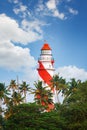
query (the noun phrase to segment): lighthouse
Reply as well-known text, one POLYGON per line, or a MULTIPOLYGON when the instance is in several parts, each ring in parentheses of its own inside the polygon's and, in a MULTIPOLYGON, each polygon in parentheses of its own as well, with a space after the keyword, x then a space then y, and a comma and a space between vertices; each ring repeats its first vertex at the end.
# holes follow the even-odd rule
MULTIPOLYGON (((52 87, 52 82, 51 81, 53 77, 55 69, 54 68, 54 59, 52 55, 52 50, 48 43, 44 43, 41 49, 41 51, 40 55, 38 59, 38 68, 37 69, 39 77, 39 80, 42 81, 42 85, 43 87, 47 87, 47 89, 50 89, 53 94, 53 100, 54 98, 54 89, 52 87)), ((47 105, 46 102, 42 100, 43 101, 40 101, 43 107, 45 104, 47 107, 46 111, 49 112, 54 109, 54 103, 53 102, 49 102, 47 105)), ((46 100, 48 100, 48 96, 46 94, 44 98, 46 100)), ((38 96, 41 97, 41 95, 38 96)))
POLYGON ((38 58, 38 63, 39 65, 37 69, 38 71, 39 76, 39 80, 42 81, 43 85, 46 86, 50 86, 51 85, 51 81, 55 70, 54 67, 54 59, 52 55, 52 50, 48 43, 44 43, 41 49, 41 53, 39 59, 38 58))

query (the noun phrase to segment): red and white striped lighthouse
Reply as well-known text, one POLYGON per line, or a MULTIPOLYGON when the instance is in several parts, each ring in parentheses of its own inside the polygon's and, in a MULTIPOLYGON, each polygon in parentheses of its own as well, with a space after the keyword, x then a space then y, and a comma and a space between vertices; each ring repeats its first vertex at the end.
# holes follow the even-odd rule
POLYGON ((53 76, 55 68, 54 70, 54 60, 52 54, 52 50, 49 45, 50 44, 46 43, 42 46, 41 51, 41 53, 39 58, 38 61, 39 65, 37 69, 38 71, 39 76, 39 80, 43 82, 44 85, 46 85, 50 86, 51 82, 50 82, 53 76))

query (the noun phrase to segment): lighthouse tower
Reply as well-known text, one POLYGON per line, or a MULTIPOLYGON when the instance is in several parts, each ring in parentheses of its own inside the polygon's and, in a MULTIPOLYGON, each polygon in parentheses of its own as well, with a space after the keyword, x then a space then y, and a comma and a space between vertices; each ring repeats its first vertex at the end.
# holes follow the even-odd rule
POLYGON ((37 69, 38 71, 39 76, 39 80, 42 81, 44 86, 47 86, 45 85, 50 86, 51 82, 50 82, 53 76, 55 68, 54 70, 54 60, 52 54, 52 50, 49 45, 50 44, 46 43, 42 46, 41 51, 41 52, 40 56, 38 60, 39 65, 37 69))

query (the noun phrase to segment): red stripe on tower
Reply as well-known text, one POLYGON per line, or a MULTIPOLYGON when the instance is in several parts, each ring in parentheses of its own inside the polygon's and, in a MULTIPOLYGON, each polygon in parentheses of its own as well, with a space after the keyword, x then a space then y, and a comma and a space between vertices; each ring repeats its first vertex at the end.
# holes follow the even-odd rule
POLYGON ((42 79, 47 85, 50 85, 52 83, 50 82, 52 79, 52 77, 44 67, 42 63, 39 61, 39 64, 40 66, 38 70, 39 75, 42 79))

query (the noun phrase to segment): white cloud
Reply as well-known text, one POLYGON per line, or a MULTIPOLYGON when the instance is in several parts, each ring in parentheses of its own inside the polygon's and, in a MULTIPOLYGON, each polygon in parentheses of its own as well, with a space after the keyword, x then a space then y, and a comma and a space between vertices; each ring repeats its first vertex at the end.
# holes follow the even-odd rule
POLYGON ((18 24, 15 20, 10 18, 11 17, 7 17, 5 14, 1 14, 0 17, 0 26, 1 24, 0 29, 0 67, 7 68, 5 69, 16 71, 21 71, 25 73, 26 73, 27 70, 32 71, 33 71, 32 68, 34 68, 36 66, 36 62, 34 58, 34 57, 31 56, 29 48, 23 48, 19 46, 14 45, 13 43, 14 43, 17 42, 15 43, 27 44, 34 41, 38 40, 43 36, 39 35, 42 33, 39 27, 39 24, 38 26, 38 30, 37 28, 38 33, 40 30, 40 34, 33 31, 32 28, 34 27, 31 27, 30 31, 25 31, 21 28, 20 28, 18 24))
POLYGON ((3 40, 5 41, 1 41, 0 46, 0 67, 3 67, 9 69, 7 70, 21 71, 19 70, 23 71, 26 67, 31 68, 35 67, 36 63, 35 59, 30 54, 30 50, 28 48, 24 48, 17 46, 13 45, 10 41, 3 40))
POLYGON ((60 13, 57 7, 57 6, 59 3, 59 1, 55 0, 49 0, 46 4, 46 5, 49 11, 50 10, 51 11, 51 15, 54 17, 56 17, 62 20, 66 17, 65 16, 64 13, 60 13))
POLYGON ((25 12, 27 10, 27 6, 24 5, 23 6, 21 2, 18 6, 18 8, 15 8, 13 9, 14 13, 18 14, 22 12, 25 12))
POLYGON ((15 74, 19 75, 19 79, 21 83, 22 80, 29 82, 29 84, 33 85, 34 81, 36 81, 37 77, 36 66, 37 66, 37 62, 34 58, 32 55, 31 57, 30 50, 29 48, 21 48, 23 47, 13 45, 12 43, 4 40, 5 41, 1 41, 0 44, 0 69, 4 68, 2 69, 7 70, 7 72, 11 73, 13 75, 8 79, 8 76, 6 80, 7 84, 9 84, 11 79, 10 78, 13 77, 14 77, 13 74, 15 75, 15 74), (21 72, 21 77, 20 75, 21 72))
MULTIPOLYGON (((68 14, 66 12, 62 12, 59 10, 59 6, 64 2, 60 0, 50 0, 46 1, 42 0, 38 1, 38 4, 34 6, 36 7, 33 9, 29 9, 31 5, 27 5, 29 6, 23 4, 23 3, 17 0, 11 1, 13 0, 8 0, 10 1, 14 3, 15 3, 16 6, 14 6, 13 10, 15 14, 22 18, 28 18, 28 17, 32 19, 33 17, 42 16, 40 17, 45 16, 49 16, 58 18, 62 20, 68 19, 66 18, 68 17, 64 14, 68 14)), ((78 13, 78 11, 73 9, 74 8, 68 8, 69 13, 74 14, 72 15, 77 15, 78 13)), ((73 0, 66 0, 67 2, 71 2, 73 0)))
POLYGON ((62 13, 58 10, 57 6, 59 3, 59 1, 57 0, 49 0, 46 2, 45 2, 42 0, 40 1, 39 2, 36 8, 35 7, 35 12, 38 16, 38 14, 41 16, 49 16, 58 18, 62 20, 66 18, 65 17, 64 13, 62 13))
MULTIPOLYGON (((0 17, 0 26, 1 24, 0 29, 0 40, 3 40, 4 39, 8 41, 11 41, 23 44, 27 44, 31 42, 35 42, 34 41, 42 39, 42 35, 43 35, 41 32, 41 29, 40 32, 40 33, 38 33, 33 30, 32 29, 27 31, 27 30, 24 31, 23 29, 19 27, 18 23, 13 19, 12 19, 4 14, 1 14, 0 17)), ((40 29, 39 26, 37 27, 40 29)))
POLYGON ((24 5, 20 2, 14 4, 17 4, 16 7, 13 8, 13 12, 17 15, 18 15, 23 18, 24 18, 31 15, 29 11, 27 10, 27 6, 24 5))
POLYGON ((16 0, 12 1, 16 4, 18 3, 18 0, 16 0))
POLYGON ((87 73, 84 69, 78 68, 75 66, 63 66, 65 67, 61 67, 57 69, 55 73, 59 73, 59 75, 66 79, 68 82, 71 78, 75 78, 77 81, 79 79, 83 81, 87 80, 87 73))
POLYGON ((19 8, 14 8, 13 10, 15 14, 18 14, 22 12, 25 13, 23 12, 27 10, 27 6, 25 6, 20 4, 19 8))
POLYGON ((23 3, 19 1, 17 2, 15 1, 13 2, 15 5, 13 9, 13 12, 17 15, 23 19, 23 18, 32 17, 32 15, 30 11, 29 12, 29 7, 28 6, 23 4, 23 3))
MULTIPOLYGON (((40 15, 41 16, 49 16, 58 18, 62 20, 68 19, 66 18, 68 17, 64 14, 67 14, 67 12, 62 12, 59 10, 59 6, 64 2, 60 0, 49 0, 46 2, 45 2, 42 0, 40 1, 39 1, 38 5, 35 10, 35 13, 40 15)), ((78 11, 72 8, 68 8, 69 13, 74 14, 72 15, 77 15, 78 13, 78 11)), ((67 2, 71 2, 73 0, 67 0, 67 2)), ((67 8, 67 4, 64 8, 64 10, 66 6, 67 8)))
POLYGON ((54 16, 60 18, 60 19, 64 19, 65 17, 64 13, 59 13, 59 11, 58 10, 54 10, 54 16))
POLYGON ((41 26, 47 25, 45 23, 36 19, 33 21, 28 21, 25 19, 23 20, 22 21, 22 27, 23 29, 29 31, 27 30, 31 30, 36 32, 40 34, 43 34, 43 30, 42 32, 41 26))
POLYGON ((25 79, 30 80, 31 83, 33 83, 37 77, 36 67, 37 63, 33 56, 31 56, 29 48, 23 48, 22 46, 18 46, 21 44, 25 45, 35 41, 43 38, 43 32, 41 28, 41 26, 43 26, 46 24, 35 19, 32 21, 28 21, 25 19, 22 21, 21 26, 20 28, 19 24, 15 20, 9 17, 4 14, 0 14, 0 47, 0 68, 3 68, 9 70, 9 72, 13 71, 14 72, 20 72, 24 75, 22 75, 22 79, 25 79), (17 43, 21 43, 19 44, 17 46, 17 43), (16 45, 14 44, 15 42, 16 44, 16 45))
POLYGON ((48 0, 48 3, 47 1, 46 5, 50 11, 51 10, 56 9, 56 0, 48 0))
POLYGON ((44 11, 45 9, 45 7, 43 3, 43 0, 39 0, 41 1, 38 1, 38 4, 35 11, 39 12, 40 11, 44 11))
POLYGON ((69 8, 69 12, 74 15, 77 15, 78 13, 78 11, 72 8, 69 8))

